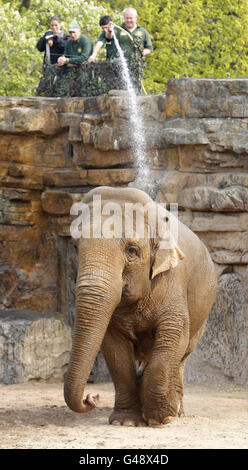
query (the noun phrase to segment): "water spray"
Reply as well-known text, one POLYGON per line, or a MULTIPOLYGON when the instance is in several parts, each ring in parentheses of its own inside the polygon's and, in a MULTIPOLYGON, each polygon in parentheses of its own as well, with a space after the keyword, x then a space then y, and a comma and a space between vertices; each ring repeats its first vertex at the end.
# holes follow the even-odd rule
POLYGON ((135 165, 138 171, 136 178, 135 184, 148 192, 152 196, 153 189, 150 183, 148 162, 147 147, 144 124, 142 115, 137 98, 129 73, 127 62, 114 30, 113 31, 113 36, 116 47, 119 53, 123 78, 128 90, 128 101, 129 117, 131 125, 131 133, 130 146, 132 149, 136 158, 135 161, 135 165))

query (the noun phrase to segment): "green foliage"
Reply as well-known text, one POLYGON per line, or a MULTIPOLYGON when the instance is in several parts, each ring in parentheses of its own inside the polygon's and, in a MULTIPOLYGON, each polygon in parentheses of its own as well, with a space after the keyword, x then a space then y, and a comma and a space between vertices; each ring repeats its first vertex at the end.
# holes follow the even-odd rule
MULTIPOLYGON (((185 76, 206 77, 248 77, 248 0, 133 0, 132 5, 137 9, 139 16, 139 23, 147 29, 151 36, 154 47, 153 53, 146 58, 144 85, 148 93, 165 92, 168 78, 185 76)), ((87 1, 83 0, 33 0, 26 1, 19 0, 0 0, 0 56, 1 72, 0 95, 34 95, 41 74, 43 55, 36 48, 37 41, 49 27, 49 17, 56 15, 62 17, 64 30, 71 19, 77 19, 85 33, 95 42, 100 32, 99 19, 102 15, 110 14, 116 23, 122 22, 122 10, 130 5, 124 0, 87 1), (30 8, 24 8, 24 3, 30 8)), ((101 57, 106 57, 103 51, 101 57)))
MULTIPOLYGON (((151 36, 155 50, 146 60, 146 64, 144 84, 147 92, 165 92, 167 80, 173 77, 189 76, 200 77, 243 77, 248 76, 248 0, 134 0, 131 5, 138 10, 138 22, 147 29, 151 36)), ((129 5, 124 0, 118 0, 118 7, 121 11, 129 5)), ((116 1, 106 0, 104 5, 116 6, 116 1)))
POLYGON ((33 51, 32 42, 32 32, 28 26, 27 18, 20 15, 18 11, 13 8, 11 8, 9 4, 3 5, 0 4, 0 57, 1 71, 0 94, 3 95, 23 95, 23 88, 30 89, 33 84, 33 67, 35 67, 35 63, 32 59, 33 51))

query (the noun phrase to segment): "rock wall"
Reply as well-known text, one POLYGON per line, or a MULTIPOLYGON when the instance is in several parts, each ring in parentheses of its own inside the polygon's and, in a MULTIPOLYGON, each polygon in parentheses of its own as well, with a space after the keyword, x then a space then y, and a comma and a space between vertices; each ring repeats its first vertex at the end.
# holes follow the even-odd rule
MULTIPOLYGON (((13 331, 13 319, 23 318, 23 312, 28 311, 25 321, 18 323, 20 344, 24 344, 27 329, 37 331, 36 326, 29 328, 33 323, 50 321, 48 327, 42 326, 44 331, 49 331, 52 317, 61 323, 59 343, 65 345, 57 350, 54 368, 51 364, 39 375, 43 378, 59 377, 58 363, 62 372, 68 360, 68 331, 65 325, 72 325, 74 309, 74 290, 77 267, 75 248, 69 235, 71 203, 81 199, 83 193, 98 185, 122 186, 135 185, 136 174, 134 156, 130 147, 130 131, 126 92, 113 90, 107 95, 91 98, 54 99, 50 98, 0 98, 0 105, 0 286, 0 367, 7 382, 38 378, 40 367, 34 354, 33 364, 27 363, 23 353, 19 376, 14 365, 10 344, 15 344, 16 333, 7 334, 7 323, 13 331)), ((179 202, 179 218, 199 235, 208 247, 220 277, 216 301, 208 320, 206 331, 197 349, 188 359, 185 379, 194 381, 226 376, 242 384, 248 384, 248 290, 247 286, 248 240, 248 79, 211 80, 189 79, 170 80, 166 94, 138 97, 143 116, 148 147, 151 179, 158 202, 179 202)), ((92 372, 106 378, 108 373, 102 371, 102 359, 99 355, 100 367, 92 372)), ((35 345, 35 334, 29 333, 29 342, 35 345)), ((45 364, 46 352, 46 346, 43 359, 45 364)))

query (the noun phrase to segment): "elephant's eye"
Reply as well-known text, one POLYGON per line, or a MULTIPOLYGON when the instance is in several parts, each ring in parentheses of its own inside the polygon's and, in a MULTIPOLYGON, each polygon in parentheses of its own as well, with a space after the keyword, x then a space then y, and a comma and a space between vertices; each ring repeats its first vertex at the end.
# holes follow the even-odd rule
POLYGON ((136 259, 134 258, 139 257, 139 248, 136 246, 129 246, 126 250, 127 255, 129 259, 136 259))

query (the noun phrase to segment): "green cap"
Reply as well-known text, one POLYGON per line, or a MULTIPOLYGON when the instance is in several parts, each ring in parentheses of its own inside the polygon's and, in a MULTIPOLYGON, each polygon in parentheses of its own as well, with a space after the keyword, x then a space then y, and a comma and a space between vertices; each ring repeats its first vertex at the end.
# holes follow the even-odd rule
POLYGON ((69 24, 68 29, 69 33, 71 31, 76 31, 74 30, 80 29, 80 28, 79 24, 75 21, 71 21, 69 24))

